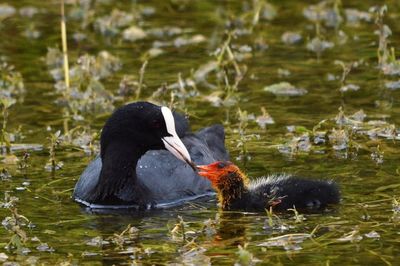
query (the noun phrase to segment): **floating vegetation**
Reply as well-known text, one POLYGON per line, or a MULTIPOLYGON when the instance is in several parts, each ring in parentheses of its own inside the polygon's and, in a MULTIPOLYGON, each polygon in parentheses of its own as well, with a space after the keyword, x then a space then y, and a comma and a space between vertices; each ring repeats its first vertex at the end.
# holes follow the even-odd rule
POLYGON ((342 69, 342 75, 340 80, 341 82, 340 92, 343 93, 350 91, 358 91, 360 88, 360 86, 355 84, 347 83, 347 78, 352 69, 356 68, 360 65, 359 64, 358 62, 352 62, 348 64, 346 64, 343 62, 339 60, 335 60, 335 62, 333 62, 337 65, 340 65, 342 69))
POLYGON ((15 99, 11 98, 0 98, 0 105, 2 109, 1 115, 3 119, 2 124, 0 135, 0 149, 2 154, 6 154, 5 160, 7 161, 15 155, 7 154, 8 153, 23 149, 28 150, 34 150, 40 149, 41 145, 31 144, 21 144, 15 143, 23 140, 24 136, 21 131, 22 127, 21 125, 15 130, 12 131, 8 130, 9 115, 9 111, 10 107, 16 103, 15 99))
POLYGON ((147 59, 151 59, 159 56, 165 53, 166 52, 162 49, 158 48, 151 48, 145 52, 142 57, 143 61, 146 61, 147 59))
POLYGON ((0 255, 0 262, 5 262, 8 258, 8 257, 5 253, 1 252, 0 255))
POLYGON ((137 81, 137 77, 132 75, 124 75, 122 79, 119 84, 118 93, 119 96, 127 97, 128 96, 136 95, 139 87, 139 82, 137 81))
POLYGON ((29 39, 37 39, 41 37, 42 33, 36 28, 35 24, 30 24, 26 30, 22 33, 23 36, 29 39))
POLYGON ((79 126, 72 129, 68 132, 65 132, 67 136, 63 136, 62 139, 64 145, 71 145, 75 147, 79 147, 83 152, 89 155, 98 153, 99 151, 99 132, 91 130, 89 127, 79 127, 79 126))
POLYGON ((63 61, 61 51, 55 48, 49 48, 46 58, 46 62, 50 72, 56 82, 55 86, 56 90, 62 94, 62 98, 57 101, 60 105, 68 106, 72 113, 75 119, 80 119, 79 113, 99 113, 110 112, 113 108, 113 95, 103 87, 101 80, 110 76, 121 68, 121 63, 119 59, 106 51, 101 51, 96 57, 91 55, 85 54, 78 58, 76 63, 71 67, 69 72, 70 78, 70 88, 67 88, 63 79, 63 61))
POLYGON ((325 26, 329 27, 338 28, 341 23, 342 23, 343 19, 340 13, 340 6, 342 1, 336 0, 334 1, 321 1, 315 5, 311 5, 303 9, 303 15, 309 20, 316 23, 321 23, 323 22, 325 26))
POLYGON ((90 246, 101 247, 104 245, 110 244, 110 242, 105 240, 102 240, 104 239, 100 236, 96 236, 98 237, 91 238, 88 242, 87 240, 86 245, 90 246))
POLYGON ((25 92, 25 88, 21 74, 14 69, 16 68, 5 61, 4 57, 1 57, 0 62, 0 98, 12 98, 16 97, 19 98, 25 92))
POLYGON ((7 3, 3 3, 5 4, 0 4, 0 22, 5 19, 9 17, 14 15, 16 13, 16 9, 12 6, 7 3))
POLYGON ((282 42, 288 45, 292 45, 295 44, 300 43, 303 39, 300 33, 296 32, 288 32, 290 31, 283 33, 283 35, 281 37, 282 42))
POLYGON ((266 125, 270 125, 275 123, 274 120, 266 110, 265 107, 261 107, 262 115, 258 116, 256 119, 257 124, 263 129, 267 128, 266 127, 266 125))
MULTIPOLYGON (((117 234, 116 233, 108 239, 116 245, 118 249, 124 249, 124 246, 127 245, 132 244, 132 242, 138 238, 139 229, 135 227, 134 227, 129 224, 121 233, 117 234)), ((102 238, 97 238, 97 241, 101 244, 100 247, 104 244, 108 244, 108 242, 105 242, 100 239, 102 238)))
POLYGON ((196 35, 189 37, 180 37, 176 38, 173 42, 173 45, 178 48, 183 46, 194 45, 199 44, 206 41, 206 39, 203 35, 199 34, 196 34, 196 35))
POLYGON ((147 36, 146 32, 142 29, 136 26, 131 26, 123 31, 122 34, 124 40, 132 42, 140 40, 146 38, 147 36))
POLYGON ((217 228, 219 221, 220 216, 217 213, 215 219, 209 219, 203 222, 203 226, 202 231, 206 236, 212 236, 216 234, 217 232, 217 228))
POLYGON ((311 238, 313 236, 310 234, 304 233, 300 233, 298 234, 289 234, 276 237, 270 238, 266 241, 257 245, 257 246, 266 247, 283 247, 285 250, 290 251, 302 250, 301 244, 306 240, 311 238))
POLYGON ((360 26, 360 23, 363 22, 372 22, 373 20, 373 15, 370 13, 365 11, 361 11, 357 9, 350 8, 346 8, 344 11, 345 13, 347 25, 355 27, 360 26))
POLYGON ((233 129, 233 133, 237 134, 237 138, 234 142, 236 143, 236 148, 240 149, 239 150, 239 155, 236 159, 245 163, 250 160, 251 160, 251 157, 248 148, 247 143, 252 140, 258 139, 261 137, 257 134, 252 134, 247 133, 248 122, 255 119, 253 114, 249 115, 247 111, 243 111, 239 108, 237 112, 237 116, 238 122, 237 127, 233 129))
POLYGON ((384 63, 383 64, 381 68, 384 74, 394 76, 394 75, 399 76, 400 74, 400 60, 396 59, 394 48, 392 48, 387 61, 384 63))
POLYGON ((350 91, 357 91, 361 88, 360 87, 359 85, 352 84, 348 84, 346 85, 345 85, 340 88, 340 92, 344 93, 350 91))
MULTIPOLYGON (((332 1, 322 1, 315 5, 311 5, 303 9, 303 15, 312 22, 314 23, 315 33, 315 37, 307 42, 306 47, 309 51, 316 53, 319 59, 323 51, 331 49, 336 45, 332 42, 327 40, 324 34, 325 30, 323 26, 330 28, 340 29, 339 28, 343 21, 343 18, 341 14, 341 1, 337 0, 332 1)), ((338 44, 342 44, 346 43, 347 39, 347 35, 343 31, 339 30, 337 36, 338 40, 338 44)))
POLYGON ((7 132, 7 126, 9 113, 8 109, 14 104, 15 104, 15 100, 11 98, 12 99, 6 98, 1 98, 0 101, 2 108, 2 117, 3 117, 0 142, 0 146, 2 150, 2 153, 9 151, 10 151, 11 145, 11 137, 10 133, 7 132))
POLYGON ((39 244, 36 248, 38 251, 43 252, 53 252, 55 251, 54 248, 50 247, 47 243, 43 243, 39 244))
POLYGON ((307 220, 304 215, 299 213, 295 207, 294 205, 292 209, 288 209, 288 211, 292 211, 294 215, 293 219, 295 222, 296 223, 302 223, 306 220, 307 220))
POLYGON ((110 15, 103 16, 96 19, 94 23, 94 28, 98 31, 104 36, 107 37, 113 37, 120 33, 122 28, 129 26, 134 20, 135 18, 133 14, 117 9, 113 9, 110 13, 110 15))
POLYGON ((209 75, 211 73, 217 70, 219 65, 218 61, 213 61, 210 61, 205 64, 202 65, 197 68, 193 75, 194 81, 195 79, 196 83, 200 83, 200 84, 210 88, 215 88, 213 89, 217 88, 211 84, 207 82, 207 78, 209 75))
POLYGON ((310 137, 308 133, 304 133, 301 135, 294 136, 288 140, 283 144, 277 146, 278 150, 282 153, 287 154, 294 154, 302 152, 309 152, 311 149, 312 145, 310 141, 310 137))
POLYGON ((349 138, 349 132, 343 129, 336 129, 334 128, 328 136, 330 144, 331 144, 333 149, 338 151, 347 149, 348 148, 349 138))
POLYGON ((19 9, 19 14, 23 17, 32 18, 36 15, 42 12, 42 10, 40 10, 34 6, 24 6, 19 9))
MULTIPOLYGON (((25 152, 22 157, 19 163, 18 168, 19 169, 25 171, 26 174, 26 171, 30 166, 29 162, 30 154, 27 152, 25 152)), ((25 184, 29 185, 29 181, 28 183, 25 184)))
POLYGON ((394 198, 393 199, 393 203, 392 201, 393 210, 392 208, 393 212, 394 212, 398 214, 400 214, 400 201, 398 199, 394 198))
POLYGON ((264 87, 264 91, 266 91, 274 94, 278 96, 301 96, 306 94, 307 92, 307 90, 303 88, 297 88, 293 85, 287 82, 282 82, 264 87))
POLYGON ((371 154, 371 159, 377 164, 382 164, 384 161, 384 152, 380 150, 379 144, 371 154))
POLYGON ((30 226, 31 224, 28 218, 18 213, 18 211, 16 207, 16 203, 19 199, 16 197, 11 196, 6 192, 4 195, 4 201, 0 202, 0 206, 9 210, 11 215, 4 218, 1 223, 4 228, 11 236, 9 242, 5 245, 6 251, 10 252, 15 249, 17 253, 24 255, 28 254, 31 250, 29 248, 25 247, 25 245, 29 239, 27 234, 24 229, 30 226))
POLYGON ((45 164, 45 169, 48 171, 53 171, 61 169, 63 165, 63 162, 59 161, 56 160, 56 149, 61 143, 62 142, 61 131, 58 131, 54 133, 51 133, 49 138, 50 143, 48 149, 49 147, 49 159, 46 165, 45 164))
POLYGON ((375 23, 378 27, 376 33, 379 37, 379 44, 377 53, 378 55, 378 60, 379 66, 382 71, 385 75, 400 75, 400 60, 396 60, 395 50, 393 47, 389 48, 388 45, 388 38, 392 35, 392 31, 388 25, 384 23, 384 18, 387 11, 387 6, 385 5, 381 7, 371 8, 371 11, 375 12, 375 23))
POLYGON ((247 249, 248 245, 248 243, 246 243, 243 247, 240 245, 238 246, 238 250, 236 253, 238 257, 238 259, 235 265, 256 265, 257 262, 261 262, 262 261, 254 257, 254 255, 247 249))
POLYGON ((391 90, 396 90, 400 88, 400 80, 398 81, 389 81, 385 83, 385 87, 391 90))
MULTIPOLYGON (((272 4, 267 1, 259 0, 256 1, 255 0, 253 5, 257 12, 259 9, 260 16, 261 19, 268 20, 266 21, 271 21, 277 17, 278 13, 277 8, 272 4)), ((253 24, 255 24, 255 19, 253 19, 253 24)), ((256 15, 258 13, 256 12, 255 12, 256 15)))
POLYGON ((182 216, 178 216, 178 221, 175 225, 170 231, 172 239, 175 241, 181 241, 185 242, 186 240, 186 234, 185 229, 187 225, 187 223, 183 220, 182 216))
POLYGON ((171 26, 164 26, 162 27, 155 27, 151 28, 146 31, 146 34, 152 37, 154 37, 158 39, 169 38, 175 36, 192 32, 192 30, 180 28, 181 27, 171 26))
POLYGON ((114 73, 119 70, 120 70, 122 65, 120 59, 113 55, 107 51, 100 51, 96 57, 91 55, 86 54, 78 58, 77 65, 71 68, 71 72, 70 74, 72 79, 77 78, 75 79, 81 80, 88 79, 88 76, 92 75, 94 79, 103 79, 109 77, 114 73))
POLYGON ((340 107, 339 112, 335 118, 327 119, 320 121, 312 130, 299 126, 294 126, 288 127, 289 134, 285 138, 284 143, 276 146, 281 153, 293 155, 299 153, 307 153, 311 151, 322 152, 318 146, 328 144, 335 151, 353 151, 356 157, 359 150, 365 150, 371 153, 371 159, 377 163, 383 162, 383 154, 378 147, 375 151, 363 143, 366 137, 375 140, 379 138, 396 140, 400 140, 400 131, 397 130, 395 125, 382 120, 368 120, 366 114, 361 110, 352 115, 346 116, 340 107))
POLYGON ((378 62, 381 67, 382 67, 387 64, 387 63, 389 56, 389 51, 388 46, 387 39, 392 33, 392 32, 388 25, 384 24, 383 20, 386 12, 387 12, 387 6, 381 6, 383 7, 371 9, 373 10, 371 11, 375 11, 375 23, 376 23, 378 27, 378 31, 376 32, 379 37, 378 56, 378 62))
POLYGON ((286 77, 291 75, 291 72, 287 69, 278 68, 277 72, 279 77, 286 77))
POLYGON ((311 51, 317 53, 315 54, 319 55, 324 51, 327 49, 330 49, 334 47, 334 43, 333 42, 325 41, 318 37, 316 37, 311 40, 311 41, 307 43, 307 49, 311 51))
POLYGON ((275 232, 284 232, 288 230, 293 227, 285 223, 284 222, 277 214, 273 213, 273 209, 271 206, 270 209, 266 210, 267 218, 264 223, 263 229, 268 233, 271 234, 275 232))
POLYGON ((364 234, 365 237, 374 239, 378 239, 380 238, 380 234, 375 231, 371 231, 371 232, 364 234))
POLYGON ((7 169, 8 168, 2 168, 2 170, 0 172, 0 179, 3 180, 9 180, 12 176, 7 169))
POLYGON ((346 234, 337 240, 341 242, 358 242, 362 240, 363 238, 360 234, 359 230, 356 229, 346 234))

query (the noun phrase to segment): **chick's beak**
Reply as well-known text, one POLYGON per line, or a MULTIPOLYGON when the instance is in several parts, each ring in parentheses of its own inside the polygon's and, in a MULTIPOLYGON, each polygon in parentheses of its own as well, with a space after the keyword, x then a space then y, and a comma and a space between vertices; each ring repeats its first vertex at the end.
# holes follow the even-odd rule
POLYGON ((213 167, 209 165, 198 165, 197 168, 199 170, 198 174, 208 179, 213 183, 216 183, 217 180, 219 175, 218 171, 215 170, 214 167, 213 167))

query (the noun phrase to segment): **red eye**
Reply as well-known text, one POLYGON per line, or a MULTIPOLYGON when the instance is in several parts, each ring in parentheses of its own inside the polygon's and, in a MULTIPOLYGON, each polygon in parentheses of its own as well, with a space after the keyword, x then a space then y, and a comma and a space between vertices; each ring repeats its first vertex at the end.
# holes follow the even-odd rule
POLYGON ((157 129, 161 128, 161 123, 160 122, 155 120, 155 121, 152 122, 151 127, 157 129))

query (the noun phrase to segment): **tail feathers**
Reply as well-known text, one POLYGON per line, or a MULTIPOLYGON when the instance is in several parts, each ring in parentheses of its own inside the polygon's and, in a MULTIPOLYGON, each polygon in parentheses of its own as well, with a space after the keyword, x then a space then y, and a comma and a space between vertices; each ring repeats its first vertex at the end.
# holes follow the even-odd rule
POLYGON ((304 179, 293 177, 290 178, 280 179, 270 185, 270 194, 275 200, 276 205, 275 205, 274 209, 279 210, 286 210, 294 207, 298 209, 318 209, 326 207, 328 205, 340 203, 340 193, 338 185, 334 181, 311 180, 304 179))

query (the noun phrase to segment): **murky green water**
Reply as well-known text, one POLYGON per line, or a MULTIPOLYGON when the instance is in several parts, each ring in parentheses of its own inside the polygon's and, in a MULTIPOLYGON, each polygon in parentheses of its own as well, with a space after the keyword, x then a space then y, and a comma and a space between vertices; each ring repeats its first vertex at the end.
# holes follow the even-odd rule
MULTIPOLYGON (((70 66, 74 67, 77 58, 86 53, 96 55, 103 49, 122 60, 122 68, 100 80, 107 91, 117 96, 119 84, 124 75, 131 74, 138 81, 143 56, 150 48, 159 47, 163 54, 149 58, 144 75, 144 86, 140 99, 147 99, 163 84, 176 84, 180 72, 183 80, 193 77, 201 66, 217 58, 213 54, 226 40, 225 31, 229 29, 237 34, 230 44, 240 71, 247 70, 236 91, 218 108, 216 98, 206 97, 219 90, 224 100, 224 79, 216 79, 215 71, 206 76, 207 82, 218 87, 213 88, 195 79, 196 90, 186 83, 185 92, 195 95, 183 100, 180 89, 168 89, 152 100, 161 103, 169 103, 171 90, 176 94, 174 100, 176 108, 188 112, 194 130, 213 123, 226 123, 227 144, 233 160, 252 177, 278 172, 292 173, 312 178, 333 179, 340 184, 343 200, 339 207, 317 214, 305 214, 303 222, 296 222, 292 213, 276 216, 271 227, 266 213, 253 214, 219 212, 214 199, 191 203, 175 209, 127 214, 95 214, 86 212, 71 199, 72 189, 80 174, 95 154, 89 155, 77 145, 62 144, 56 148, 56 160, 64 163, 58 171, 46 171, 45 166, 49 158, 49 135, 59 129, 63 131, 64 110, 56 101, 62 94, 54 89, 55 83, 46 64, 47 47, 61 47, 59 1, 0 1, 0 55, 22 75, 26 93, 12 96, 18 101, 10 107, 7 131, 13 133, 21 124, 22 139, 15 142, 40 144, 45 147, 39 151, 29 150, 28 168, 23 169, 1 157, 0 169, 6 168, 12 177, 2 175, 0 199, 6 193, 19 199, 15 204, 19 214, 28 218, 31 224, 21 226, 28 236, 20 251, 4 249, 13 234, 7 227, 6 217, 11 216, 10 208, 0 208, 0 215, 4 225, 0 230, 0 261, 15 261, 21 264, 47 264, 60 263, 83 264, 190 264, 197 265, 246 263, 246 258, 262 264, 361 265, 398 264, 400 244, 399 225, 400 219, 399 206, 392 206, 393 198, 400 195, 400 181, 398 167, 400 153, 397 126, 400 122, 399 90, 387 88, 387 83, 399 81, 399 76, 383 74, 378 65, 377 53, 379 37, 373 32, 378 29, 372 11, 369 18, 352 24, 345 10, 350 8, 367 12, 371 6, 387 3, 388 10, 383 22, 392 30, 388 46, 400 49, 399 24, 400 5, 398 1, 344 1, 338 10, 342 21, 330 27, 325 11, 335 20, 334 3, 327 2, 320 12, 320 38, 332 43, 333 47, 318 54, 305 48, 316 35, 315 24, 305 17, 303 10, 318 1, 274 1, 276 15, 271 21, 274 11, 256 1, 80 1, 90 3, 89 13, 76 3, 66 5, 70 66), (134 14, 132 20, 104 36, 99 29, 103 25, 98 20, 117 10, 128 12, 119 18, 134 14), (369 137, 356 127, 375 120, 385 121, 393 130, 390 136, 369 137), (284 81, 309 92, 301 96, 277 96, 262 89, 267 86, 284 81), (363 123, 334 123, 340 106, 347 117, 362 109, 366 115, 363 123), (122 40, 122 31, 133 24, 144 30, 145 38, 131 42, 122 40), (263 130, 254 120, 262 114, 260 107, 264 107, 276 122, 263 130), (347 132, 349 138, 342 150, 334 146, 333 128, 347 132), (297 44, 285 44, 280 37, 287 31, 298 32, 303 39, 297 44), (330 120, 315 130, 323 131, 325 143, 314 145, 313 128, 324 119, 330 120), (342 68, 334 60, 340 60, 346 64, 358 62, 341 85, 342 68), (310 143, 299 139, 305 131, 290 133, 286 126, 307 127, 310 143), (185 240, 179 232, 171 232, 179 221, 178 215, 185 221, 185 240), (247 125, 240 124, 237 114, 238 108, 249 113, 247 125), (358 85, 358 91, 339 92, 340 87, 351 84, 358 85), (281 242, 273 237, 301 233, 297 242, 295 234, 281 242), (16 9, 8 15, 3 15, 5 2, 16 9), (130 224, 138 229, 117 237, 130 224), (73 34, 79 32, 85 35, 84 40, 74 41, 73 34), (248 253, 239 251, 238 245, 245 246, 248 253), (239 145, 245 141, 247 154, 239 145), (257 21, 257 7, 262 8, 257 21), (307 237, 315 229, 312 238, 307 237), (243 133, 240 141, 239 128, 243 133)), ((83 120, 67 119, 68 127, 92 133, 98 132, 110 112, 104 105, 97 106, 98 112, 79 112, 83 120)), ((224 59, 230 85, 234 84, 235 65, 224 59)), ((135 99, 133 95, 114 98, 113 105, 118 106, 135 99)), ((367 130, 383 131, 375 123, 370 122, 367 130)), ((25 151, 12 152, 21 160, 25 151)), ((135 38, 144 33, 136 32, 135 38)))

